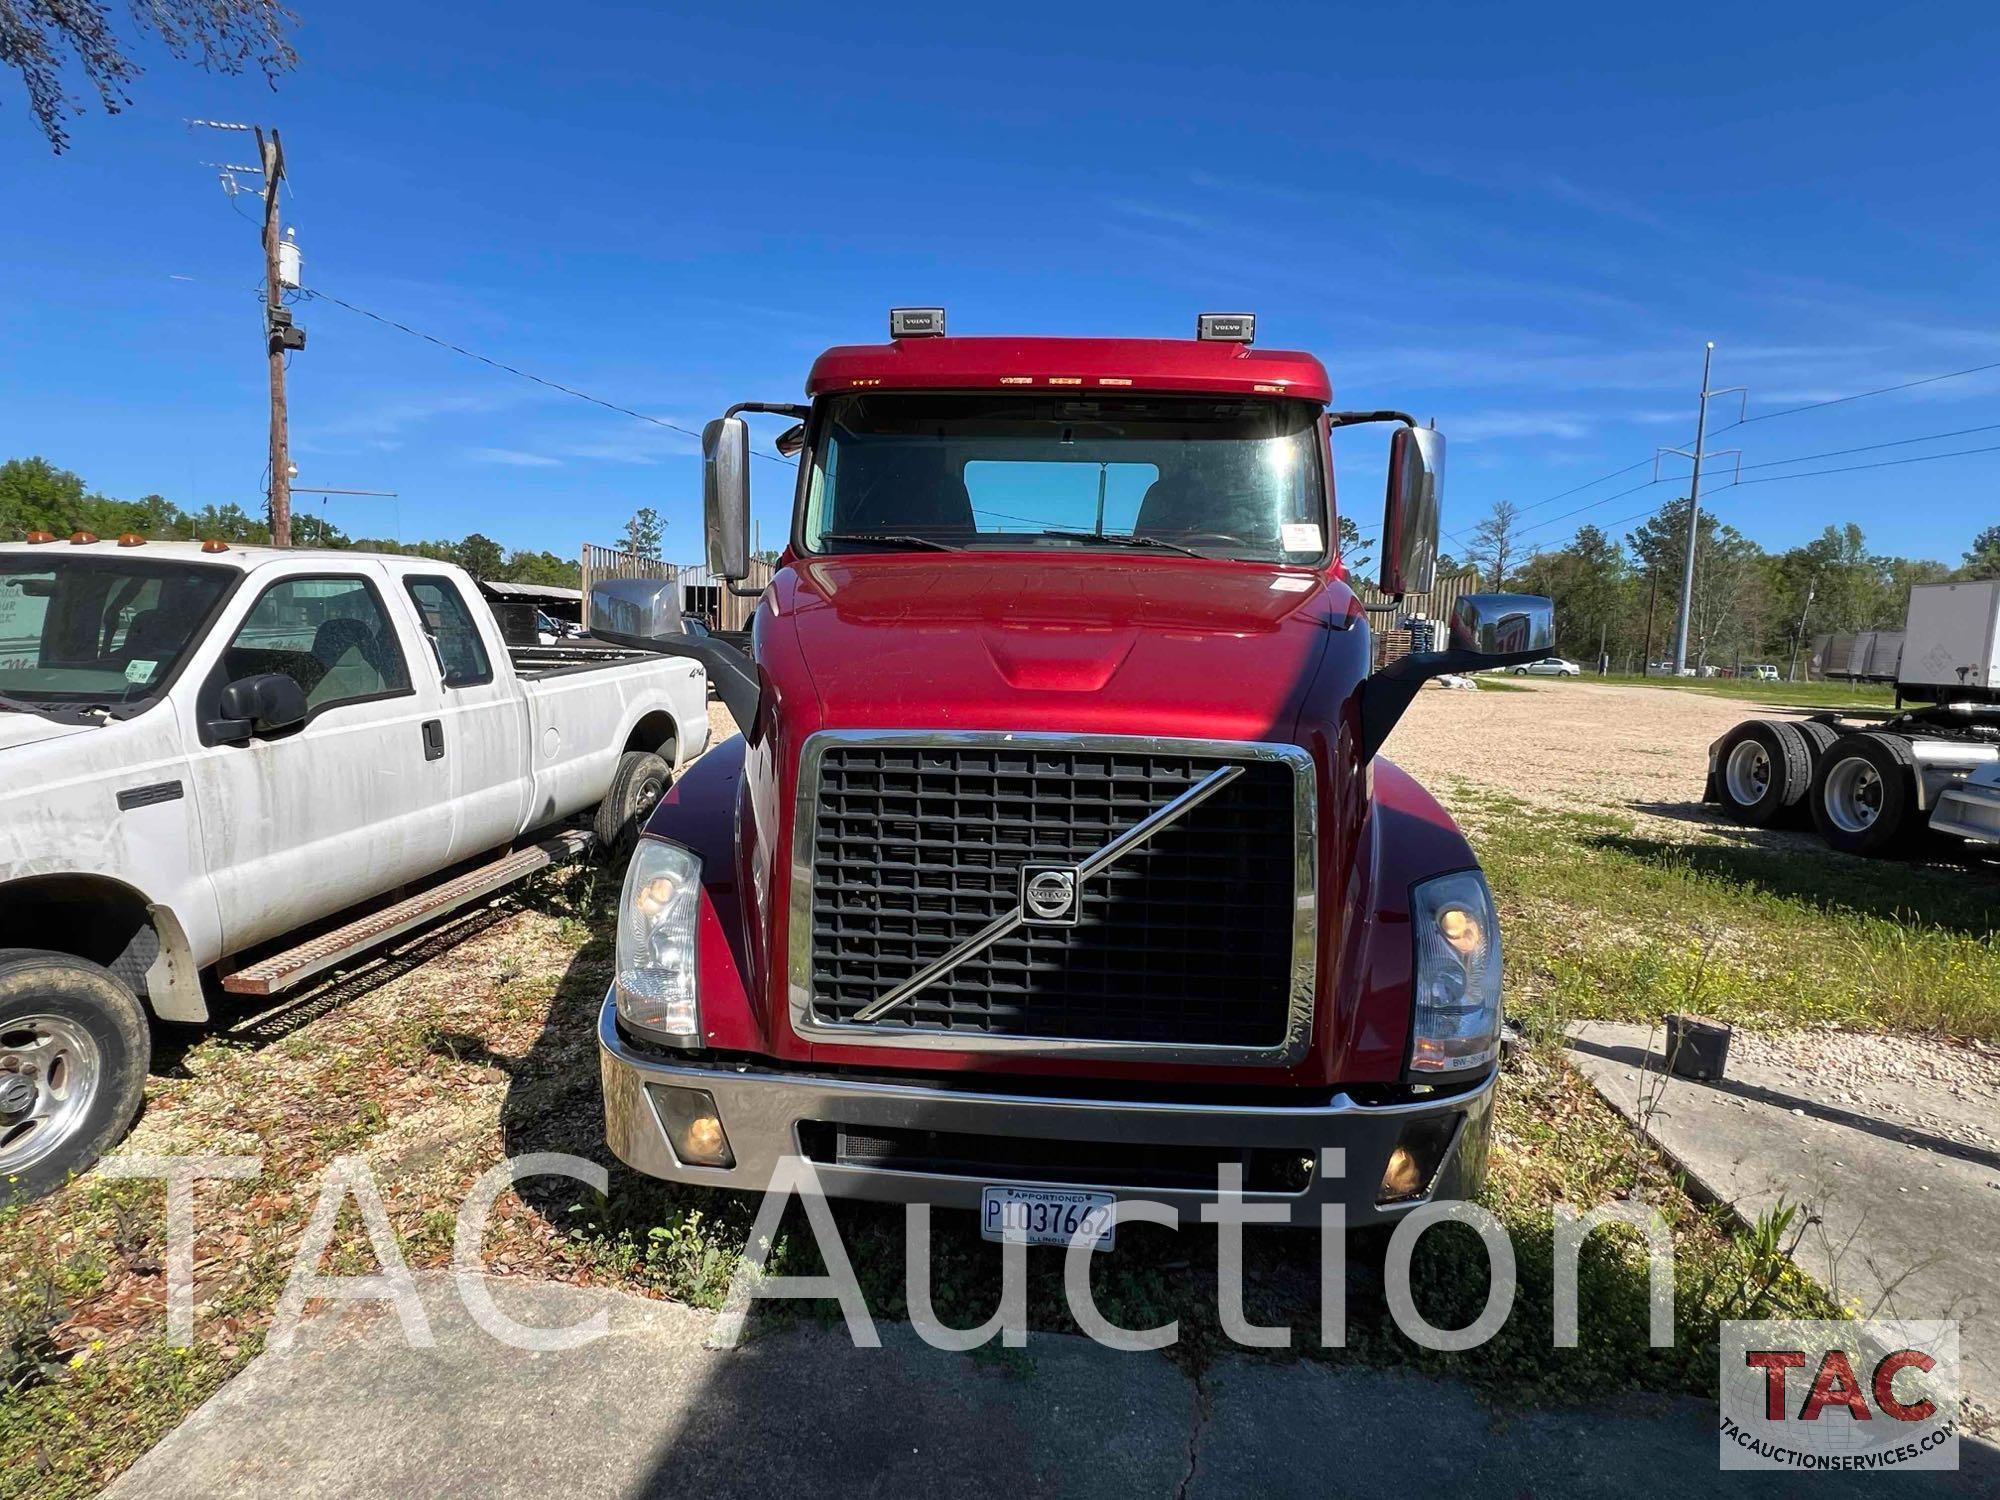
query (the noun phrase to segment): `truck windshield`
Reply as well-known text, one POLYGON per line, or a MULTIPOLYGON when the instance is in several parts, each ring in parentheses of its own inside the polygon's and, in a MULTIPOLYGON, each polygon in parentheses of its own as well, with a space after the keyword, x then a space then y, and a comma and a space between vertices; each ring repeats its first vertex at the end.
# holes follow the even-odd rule
POLYGON ((982 393, 875 394, 832 397, 821 418, 802 536, 807 550, 824 553, 899 547, 1076 549, 1157 546, 1209 557, 1309 565, 1327 556, 1327 509, 1315 405, 1298 400, 982 393))
POLYGON ((19 705, 137 707, 159 695, 229 585, 233 570, 197 564, 168 563, 121 557, 27 557, 0 555, 0 695, 19 705))

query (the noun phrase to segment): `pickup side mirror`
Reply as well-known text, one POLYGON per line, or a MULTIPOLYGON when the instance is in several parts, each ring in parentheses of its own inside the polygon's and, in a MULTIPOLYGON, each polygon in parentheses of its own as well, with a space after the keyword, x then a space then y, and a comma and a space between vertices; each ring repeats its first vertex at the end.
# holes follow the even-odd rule
POLYGON ((1382 541, 1380 589, 1391 596, 1428 592, 1434 585, 1439 543, 1441 494, 1445 453, 1444 435, 1433 429, 1406 426, 1396 429, 1391 440, 1382 541))
POLYGON ((208 726, 219 743, 244 743, 253 736, 289 729, 303 722, 309 711, 305 693, 294 678, 280 673, 265 673, 238 679, 223 687, 218 704, 219 717, 208 726))
POLYGON ((1450 624, 1450 644, 1444 651, 1407 655, 1365 678, 1361 690, 1360 759, 1365 763, 1377 753, 1425 680, 1452 673, 1467 673, 1533 661, 1551 654, 1554 644, 1554 616, 1552 600, 1541 596, 1509 594, 1468 594, 1457 600, 1450 624))
POLYGON ((746 578, 748 569, 750 497, 749 492, 749 442, 747 425, 741 417, 727 416, 708 422, 703 433, 703 488, 707 563, 710 571, 719 578, 732 582, 746 578))

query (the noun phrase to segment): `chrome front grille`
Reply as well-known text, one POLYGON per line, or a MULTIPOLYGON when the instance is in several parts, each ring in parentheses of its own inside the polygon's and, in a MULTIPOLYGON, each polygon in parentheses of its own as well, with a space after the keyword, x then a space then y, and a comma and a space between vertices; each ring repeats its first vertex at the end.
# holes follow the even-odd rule
POLYGON ((830 733, 812 737, 802 758, 792 897, 791 969, 793 1022, 804 1035, 851 1042, 1158 1056, 1163 1049, 1209 1060, 1287 1061, 1302 1052, 1309 1029, 1314 944, 1312 771, 1309 759, 1295 747, 1103 737, 830 733), (1026 881, 1051 870, 1077 893, 1072 908, 1054 919, 1033 914, 1026 881))

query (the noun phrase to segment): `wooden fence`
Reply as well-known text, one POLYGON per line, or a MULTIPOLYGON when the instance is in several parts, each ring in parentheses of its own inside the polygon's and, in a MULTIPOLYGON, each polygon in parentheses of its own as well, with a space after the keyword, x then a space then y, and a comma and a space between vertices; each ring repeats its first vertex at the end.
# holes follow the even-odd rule
POLYGON ((1477 570, 1468 569, 1458 573, 1438 576, 1430 592, 1405 595, 1395 609, 1386 608, 1392 601, 1373 584, 1350 579, 1350 585, 1365 606, 1369 606, 1373 637, 1374 666, 1378 668, 1412 652, 1415 633, 1405 622, 1416 618, 1438 622, 1431 638, 1431 649, 1441 649, 1445 643, 1441 632, 1447 629, 1460 596, 1480 591, 1477 570))

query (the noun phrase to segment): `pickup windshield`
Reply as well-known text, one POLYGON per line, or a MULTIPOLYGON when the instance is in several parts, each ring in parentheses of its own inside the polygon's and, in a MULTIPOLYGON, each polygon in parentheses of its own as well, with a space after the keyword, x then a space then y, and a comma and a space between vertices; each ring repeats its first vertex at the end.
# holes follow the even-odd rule
POLYGON ((229 586, 232 570, 198 564, 170 563, 115 556, 8 557, 0 557, 0 695, 25 705, 136 708, 158 696, 229 586))
POLYGON ((952 394, 873 394, 832 397, 822 411, 806 507, 803 544, 815 553, 918 549, 1154 549, 1217 558, 1311 565, 1327 556, 1327 509, 1316 406, 1302 400, 979 392, 952 394))

